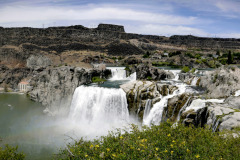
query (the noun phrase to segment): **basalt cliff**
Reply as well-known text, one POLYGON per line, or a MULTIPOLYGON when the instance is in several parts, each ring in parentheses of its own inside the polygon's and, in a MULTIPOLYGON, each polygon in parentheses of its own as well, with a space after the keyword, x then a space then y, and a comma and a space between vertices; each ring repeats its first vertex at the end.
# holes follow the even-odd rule
POLYGON ((186 36, 173 36, 169 37, 149 35, 143 35, 130 33, 126 33, 123 26, 105 24, 101 24, 96 28, 87 28, 81 25, 65 27, 34 28, 22 27, 24 28, 4 28, 0 27, 0 64, 6 65, 10 68, 28 67, 27 62, 31 64, 31 59, 28 59, 32 56, 42 56, 49 59, 49 65, 57 66, 64 64, 89 67, 89 63, 98 63, 103 61, 106 63, 113 63, 112 59, 108 59, 107 56, 118 56, 141 55, 148 51, 165 50, 186 50, 190 48, 196 48, 204 50, 231 49, 240 50, 240 39, 232 39, 195 37, 190 35, 186 36))

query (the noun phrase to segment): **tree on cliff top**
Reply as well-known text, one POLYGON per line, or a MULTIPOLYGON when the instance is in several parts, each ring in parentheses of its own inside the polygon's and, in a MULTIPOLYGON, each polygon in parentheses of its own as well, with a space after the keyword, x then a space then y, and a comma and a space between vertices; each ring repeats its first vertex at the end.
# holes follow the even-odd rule
POLYGON ((233 56, 230 50, 228 53, 228 61, 227 59, 228 64, 232 64, 233 62, 233 56))

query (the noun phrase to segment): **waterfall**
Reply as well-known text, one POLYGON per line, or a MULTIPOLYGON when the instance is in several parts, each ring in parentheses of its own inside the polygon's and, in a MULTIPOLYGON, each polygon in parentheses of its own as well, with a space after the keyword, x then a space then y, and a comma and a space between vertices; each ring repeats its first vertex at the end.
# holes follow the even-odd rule
POLYGON ((143 119, 145 119, 149 114, 151 109, 152 101, 153 100, 149 99, 146 101, 144 112, 143 119))
POLYGON ((113 124, 116 123, 127 122, 129 119, 129 112, 128 112, 126 96, 125 92, 121 89, 115 89, 96 87, 91 87, 81 86, 77 88, 76 89, 73 96, 72 103, 70 109, 69 118, 70 118, 77 123, 82 124, 80 123, 95 125, 102 125, 106 123, 109 124, 109 123, 113 124))
POLYGON ((199 78, 198 77, 194 77, 192 80, 191 84, 192 86, 196 86, 197 82, 199 78))
POLYGON ((175 78, 173 80, 177 81, 178 79, 179 81, 179 73, 182 71, 180 70, 167 70, 173 73, 175 78))
POLYGON ((126 76, 126 72, 125 67, 107 67, 107 69, 110 69, 112 74, 112 78, 109 79, 111 80, 123 80, 127 78, 126 76))
POLYGON ((110 80, 136 80, 136 72, 132 73, 129 77, 126 76, 126 72, 125 67, 107 67, 107 69, 110 69, 112 74, 112 78, 111 76, 110 80))
POLYGON ((179 88, 173 92, 174 93, 163 97, 162 98, 158 103, 155 103, 150 111, 149 115, 143 119, 143 124, 149 126, 152 124, 157 125, 159 125, 162 119, 163 109, 167 106, 168 100, 168 99, 173 97, 177 95, 183 94, 186 90, 186 86, 187 85, 183 84, 178 85, 179 84, 175 85, 179 88))
POLYGON ((182 108, 180 110, 178 114, 177 121, 179 121, 181 116, 181 115, 188 105, 189 102, 192 97, 191 96, 189 97, 188 98, 186 102, 182 108))

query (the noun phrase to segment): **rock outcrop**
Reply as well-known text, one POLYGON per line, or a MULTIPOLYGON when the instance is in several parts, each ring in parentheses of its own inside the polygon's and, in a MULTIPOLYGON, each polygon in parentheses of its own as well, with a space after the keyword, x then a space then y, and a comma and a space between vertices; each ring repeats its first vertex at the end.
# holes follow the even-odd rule
POLYGON ((227 67, 222 67, 217 69, 213 71, 208 71, 205 76, 202 76, 199 85, 204 88, 206 88, 206 90, 208 98, 224 98, 228 97, 232 95, 238 90, 240 90, 240 70, 238 67, 230 66, 232 67, 225 66, 227 67))
POLYGON ((38 56, 33 55, 31 56, 27 59, 27 66, 28 68, 32 68, 32 69, 36 70, 40 68, 45 68, 51 65, 52 64, 51 60, 47 57, 42 55, 38 55, 38 56))
POLYGON ((136 66, 135 66, 131 68, 130 69, 130 73, 132 73, 136 72, 137 74, 137 79, 140 80, 153 80, 157 81, 162 80, 171 79, 175 78, 174 74, 172 72, 163 70, 161 69, 159 69, 148 64, 141 64, 136 66))
POLYGON ((140 120, 142 120, 144 113, 145 108, 148 104, 149 105, 151 109, 153 105, 161 100, 160 95, 164 96, 170 94, 171 94, 178 88, 176 87, 171 85, 158 83, 157 82, 149 81, 131 81, 133 82, 129 82, 120 86, 123 89, 127 96, 128 108, 129 108, 130 114, 138 116, 140 120))

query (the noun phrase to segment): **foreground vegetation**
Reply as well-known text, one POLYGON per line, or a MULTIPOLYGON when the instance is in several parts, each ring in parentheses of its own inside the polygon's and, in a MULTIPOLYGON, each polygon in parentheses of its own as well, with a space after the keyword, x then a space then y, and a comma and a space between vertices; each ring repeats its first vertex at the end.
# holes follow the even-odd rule
POLYGON ((82 139, 78 141, 73 145, 69 145, 67 149, 61 151, 61 154, 54 158, 59 159, 175 159, 224 159, 240 159, 240 138, 234 138, 231 136, 224 136, 217 133, 212 133, 209 129, 186 127, 180 125, 173 128, 171 123, 164 123, 159 126, 154 126, 151 128, 145 128, 141 132, 136 126, 132 126, 132 131, 129 133, 121 133, 119 129, 116 133, 110 133, 108 136, 102 137, 98 140, 90 141, 85 141, 82 139))
POLYGON ((4 149, 0 147, 0 159, 3 160, 22 160, 26 157, 25 156, 23 153, 18 153, 17 151, 18 147, 13 147, 6 145, 4 149))

